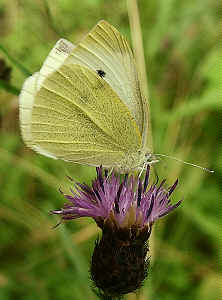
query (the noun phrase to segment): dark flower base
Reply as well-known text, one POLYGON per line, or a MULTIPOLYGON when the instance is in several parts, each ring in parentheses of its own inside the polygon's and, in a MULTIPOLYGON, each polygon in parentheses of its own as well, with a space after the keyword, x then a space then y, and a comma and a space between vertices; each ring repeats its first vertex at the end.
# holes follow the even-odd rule
POLYGON ((143 227, 142 229, 135 226, 131 228, 117 228, 114 224, 109 221, 103 226, 103 234, 101 240, 97 240, 92 258, 91 269, 91 277, 96 287, 102 291, 104 295, 112 297, 119 297, 125 294, 135 291, 140 288, 147 275, 148 271, 149 261, 147 257, 148 247, 147 239, 149 238, 150 232, 148 226, 143 227))

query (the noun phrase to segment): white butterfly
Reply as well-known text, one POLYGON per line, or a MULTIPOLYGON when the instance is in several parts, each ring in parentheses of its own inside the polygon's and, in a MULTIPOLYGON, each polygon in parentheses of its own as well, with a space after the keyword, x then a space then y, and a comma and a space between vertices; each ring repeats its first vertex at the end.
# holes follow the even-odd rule
POLYGON ((83 39, 76 47, 66 40, 60 38, 46 59, 40 71, 27 79, 24 84, 19 99, 21 132, 27 146, 44 155, 57 159, 95 166, 103 165, 108 168, 114 168, 121 172, 128 172, 142 167, 151 155, 148 108, 148 103, 142 94, 135 65, 133 54, 126 40, 115 28, 105 21, 100 21, 83 39))

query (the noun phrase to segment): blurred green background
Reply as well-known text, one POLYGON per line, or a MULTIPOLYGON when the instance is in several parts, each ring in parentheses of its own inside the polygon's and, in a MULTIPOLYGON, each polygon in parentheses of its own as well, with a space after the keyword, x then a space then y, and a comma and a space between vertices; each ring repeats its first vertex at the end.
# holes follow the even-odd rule
MULTIPOLYGON (((194 299, 219 300, 221 293, 221 267, 219 263, 221 256, 220 246, 221 202, 222 144, 220 139, 221 123, 221 72, 219 30, 220 11, 218 2, 210 0, 188 0, 184 1, 168 0, 138 0, 147 71, 155 153, 163 153, 216 170, 214 175, 169 159, 164 159, 154 167, 160 178, 165 177, 170 185, 178 177, 180 184, 174 195, 174 201, 184 198, 183 203, 175 212, 156 223, 151 243, 152 263, 149 276, 141 292, 134 295, 128 295, 125 299, 155 300, 194 299)), ((0 0, 0 257, 0 299, 56 300, 67 299, 98 299, 91 290, 88 270, 94 243, 99 231, 91 219, 84 219, 73 221, 52 229, 59 219, 48 214, 49 210, 63 207, 64 200, 58 189, 68 190, 69 184, 67 174, 82 182, 89 183, 96 173, 93 168, 69 164, 41 156, 26 148, 22 141, 19 130, 18 105, 18 94, 28 73, 38 71, 51 48, 60 37, 64 37, 74 43, 78 41, 101 19, 107 20, 131 41, 130 31, 126 1, 84 0, 80 1, 66 0, 0 0)))

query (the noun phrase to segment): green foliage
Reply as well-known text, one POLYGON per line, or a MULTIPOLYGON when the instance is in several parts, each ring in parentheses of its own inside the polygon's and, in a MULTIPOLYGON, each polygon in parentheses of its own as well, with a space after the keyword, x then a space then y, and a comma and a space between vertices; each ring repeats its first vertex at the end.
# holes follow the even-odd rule
MULTIPOLYGON (((151 242, 152 264, 147 281, 137 299, 186 300, 190 299, 219 300, 219 281, 221 281, 221 267, 218 263, 220 256, 219 250, 222 164, 221 159, 222 148, 221 137, 221 71, 219 39, 219 3, 210 0, 184 1, 163 0, 157 1, 140 0, 139 5, 149 88, 155 153, 163 153, 216 170, 213 175, 168 159, 163 159, 155 168, 160 178, 165 176, 170 185, 178 176, 180 184, 174 200, 184 199, 182 206, 174 213, 156 224, 151 242)), ((66 192, 70 184, 66 178, 67 174, 82 182, 89 182, 94 175, 95 169, 53 160, 36 154, 24 146, 19 133, 18 112, 18 93, 26 76, 31 72, 37 72, 51 48, 60 37, 64 37, 75 43, 101 19, 105 19, 115 26, 130 39, 127 10, 125 1, 103 1, 99 0, 75 1, 70 0, 14 1, 2 0, 0 4, 0 57, 12 70, 10 81, 5 81, 0 77, 0 207, 0 258, 1 262, 0 275, 0 299, 54 300, 69 299, 98 299, 91 290, 88 272, 90 257, 98 231, 92 220, 77 220, 52 229, 58 221, 55 216, 49 216, 48 211, 63 206, 64 200, 58 190, 59 186, 66 192)))

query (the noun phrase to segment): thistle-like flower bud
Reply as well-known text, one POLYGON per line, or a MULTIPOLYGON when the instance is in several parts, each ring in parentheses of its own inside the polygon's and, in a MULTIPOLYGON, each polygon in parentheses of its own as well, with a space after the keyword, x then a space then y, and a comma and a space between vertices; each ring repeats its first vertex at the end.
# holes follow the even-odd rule
POLYGON ((147 275, 149 262, 148 257, 147 259, 148 245, 147 240, 150 234, 148 226, 144 226, 142 230, 135 225, 130 228, 118 228, 109 218, 108 221, 104 223, 102 238, 96 241, 95 249, 93 253, 90 272, 91 272, 91 277, 96 287, 98 287, 105 295, 118 296, 134 291, 140 288, 147 275))
POLYGON ((70 202, 70 204, 65 204, 64 209, 52 211, 52 213, 61 215, 63 220, 73 219, 86 216, 93 218, 102 231, 102 237, 96 241, 90 269, 91 273, 91 277, 95 285, 99 290, 99 294, 105 299, 117 299, 126 293, 133 292, 140 288, 147 275, 149 262, 148 253, 148 241, 154 221, 166 215, 180 205, 181 201, 173 205, 170 204, 170 196, 176 187, 178 180, 168 189, 164 188, 165 180, 162 181, 158 187, 157 184, 149 184, 149 174, 150 168, 148 165, 144 181, 137 177, 125 175, 124 179, 121 181, 120 176, 113 173, 109 177, 106 170, 103 174, 102 167, 97 168, 97 177, 92 183, 92 188, 85 184, 75 183, 75 193, 72 189, 72 195, 63 194, 70 202))

